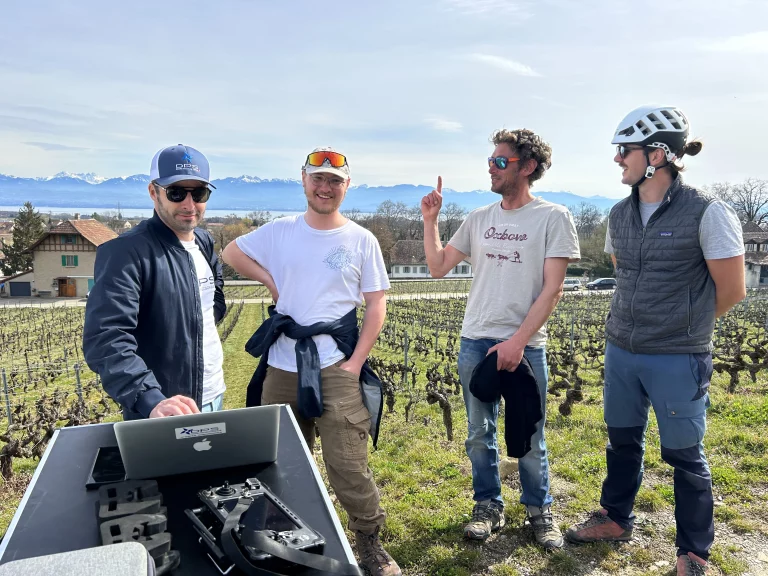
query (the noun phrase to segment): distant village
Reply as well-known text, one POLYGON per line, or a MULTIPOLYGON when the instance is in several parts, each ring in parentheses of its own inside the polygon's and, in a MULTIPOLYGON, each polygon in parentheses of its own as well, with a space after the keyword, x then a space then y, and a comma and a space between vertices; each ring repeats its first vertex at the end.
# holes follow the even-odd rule
MULTIPOLYGON (((0 298, 86 298, 92 286, 96 250, 99 245, 129 231, 146 217, 125 217, 118 209, 94 212, 88 215, 76 213, 34 213, 39 221, 39 234, 13 234, 21 215, 16 212, 0 212, 0 298), (14 251, 14 236, 22 237, 26 247, 16 257, 17 266, 9 266, 7 252, 14 251)), ((401 202, 386 201, 371 215, 352 210, 344 214, 369 230, 379 239, 390 279, 430 279, 423 246, 422 225, 418 207, 409 207, 401 202)), ((607 222, 606 214, 590 205, 584 204, 571 208, 579 235, 582 257, 580 262, 569 266, 568 277, 595 278, 614 275, 608 254, 602 250, 607 222)), ((746 283, 748 288, 768 287, 768 230, 752 221, 747 221, 743 226, 746 283)), ((219 251, 236 238, 270 221, 274 217, 269 211, 254 211, 242 217, 234 214, 206 218, 201 227, 206 228, 212 235, 219 251)), ((440 224, 440 235, 445 244, 466 217, 467 211, 449 203, 440 224)), ((450 278, 473 278, 472 263, 465 259, 446 275, 450 278)), ((224 264, 225 279, 240 279, 234 271, 224 264)))

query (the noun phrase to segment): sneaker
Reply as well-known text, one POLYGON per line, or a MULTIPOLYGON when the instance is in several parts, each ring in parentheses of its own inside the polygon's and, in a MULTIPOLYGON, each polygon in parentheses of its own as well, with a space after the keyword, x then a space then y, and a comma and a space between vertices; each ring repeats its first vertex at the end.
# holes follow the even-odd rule
POLYGON ((691 552, 686 555, 681 555, 677 557, 676 572, 677 576, 711 576, 714 572, 710 571, 708 563, 691 552))
POLYGON ((477 502, 474 506, 471 521, 464 527, 464 536, 469 539, 474 540, 484 540, 488 538, 492 532, 500 530, 505 524, 505 520, 503 512, 503 506, 497 503, 487 501, 485 502, 477 502))
POLYGON ((373 534, 366 534, 360 531, 355 531, 356 545, 361 567, 371 576, 402 576, 402 572, 397 564, 388 552, 382 546, 379 536, 379 527, 377 527, 373 534))
POLYGON ((527 506, 527 520, 532 527, 534 531, 536 542, 543 547, 548 550, 562 547, 564 543, 560 529, 553 521, 553 517, 551 511, 550 506, 543 507, 527 506), (532 512, 538 512, 538 514, 532 514, 532 512))
POLYGON ((629 541, 632 537, 632 530, 625 530, 609 518, 605 509, 599 511, 593 512, 586 521, 576 525, 567 530, 565 535, 565 539, 572 543, 588 543, 600 541, 629 541))

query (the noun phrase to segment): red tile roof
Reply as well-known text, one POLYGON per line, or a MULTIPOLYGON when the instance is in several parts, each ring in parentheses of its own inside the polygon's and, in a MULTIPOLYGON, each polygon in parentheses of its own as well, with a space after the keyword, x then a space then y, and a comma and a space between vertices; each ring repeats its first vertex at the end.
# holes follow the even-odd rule
POLYGON ((57 225, 44 234, 40 239, 26 250, 31 251, 47 237, 52 234, 75 234, 83 236, 86 240, 95 246, 98 246, 109 240, 118 237, 118 234, 97 220, 89 219, 82 220, 66 220, 57 225))

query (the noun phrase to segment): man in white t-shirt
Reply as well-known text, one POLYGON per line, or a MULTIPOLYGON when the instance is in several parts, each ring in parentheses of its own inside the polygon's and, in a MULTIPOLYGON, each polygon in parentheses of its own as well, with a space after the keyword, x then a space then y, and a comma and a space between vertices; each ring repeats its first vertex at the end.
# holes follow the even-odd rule
MULTIPOLYGON (((551 163, 551 147, 529 129, 501 130, 493 135, 495 149, 489 163, 492 191, 502 196, 501 200, 471 212, 443 250, 439 237, 438 218, 442 202, 442 180, 438 178, 437 189, 422 199, 425 251, 431 275, 437 278, 442 277, 462 260, 471 259, 474 275, 463 322, 458 367, 468 418, 467 454, 471 461, 475 504, 470 522, 464 528, 465 538, 483 540, 504 525, 497 438, 498 402, 483 402, 471 393, 470 384, 474 368, 490 353, 498 352, 497 370, 515 371, 525 355, 532 368, 538 384, 542 411, 545 415, 548 376, 546 360, 546 322, 561 296, 567 264, 580 258, 578 239, 572 217, 566 208, 530 195, 530 185, 542 176, 551 163)), ((548 549, 562 547, 562 537, 550 511, 548 459, 542 417, 531 440, 531 449, 519 461, 521 499, 538 543, 548 549)))
POLYGON ((269 289, 276 304, 268 323, 268 330, 257 331, 254 337, 263 344, 262 363, 249 388, 249 397, 255 385, 264 385, 258 401, 265 404, 286 403, 292 407, 309 448, 313 449, 316 425, 320 433, 323 456, 330 484, 349 517, 349 528, 354 531, 361 563, 375 576, 400 575, 400 569, 381 544, 378 534, 386 516, 379 504, 379 493, 368 464, 368 446, 372 417, 378 420, 381 415, 368 413, 360 385, 368 368, 366 361, 384 323, 389 282, 379 244, 371 232, 342 216, 339 209, 350 183, 349 165, 345 156, 330 148, 318 148, 308 155, 302 171, 302 181, 308 205, 306 212, 296 216, 279 218, 231 242, 221 255, 239 274, 260 281, 269 289), (366 306, 362 327, 358 339, 355 311, 365 301, 366 306), (353 344, 339 336, 341 320, 350 325, 345 334, 354 333, 353 344))
POLYGON ((213 186, 209 180, 209 165, 204 155, 192 147, 180 144, 161 149, 152 160, 148 190, 154 205, 154 216, 129 231, 99 247, 94 268, 94 282, 86 309, 83 342, 84 355, 89 366, 100 375, 105 390, 122 406, 125 419, 149 418, 221 410, 224 390, 222 345, 216 328, 225 311, 222 271, 211 234, 197 227, 203 217, 213 186))

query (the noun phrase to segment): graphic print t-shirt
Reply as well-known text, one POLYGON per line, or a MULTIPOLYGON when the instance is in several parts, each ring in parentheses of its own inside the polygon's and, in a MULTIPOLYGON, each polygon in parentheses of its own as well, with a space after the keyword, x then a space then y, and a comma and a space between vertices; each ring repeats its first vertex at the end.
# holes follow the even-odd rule
POLYGON ((225 391, 225 386, 223 374, 223 351, 220 338, 216 326, 214 312, 215 279, 209 264, 199 247, 194 241, 181 241, 182 245, 192 257, 195 267, 199 286, 203 323, 203 349, 204 371, 202 405, 209 403, 225 391))
MULTIPOLYGON (((537 197, 520 209, 504 210, 499 202, 472 211, 449 242, 451 246, 469 256, 474 273, 462 328, 462 337, 473 339, 491 338, 508 339, 516 332, 526 317, 532 305, 542 291, 544 258, 561 257, 575 260, 580 258, 577 232, 571 215, 564 206, 551 203, 537 197)), ((529 341, 530 346, 543 346, 546 342, 546 323, 529 341)))
MULTIPOLYGON (((316 322, 337 320, 363 303, 363 293, 389 289, 390 285, 380 247, 373 233, 350 221, 334 230, 317 230, 310 227, 302 215, 279 218, 236 240, 238 248, 270 272, 278 290, 277 312, 291 316, 300 325, 307 326, 316 322)), ((279 369, 296 372, 295 341, 282 334, 270 349, 268 364, 279 369)), ((327 367, 345 358, 330 335, 320 335, 313 338, 317 347, 322 368, 327 367)))

